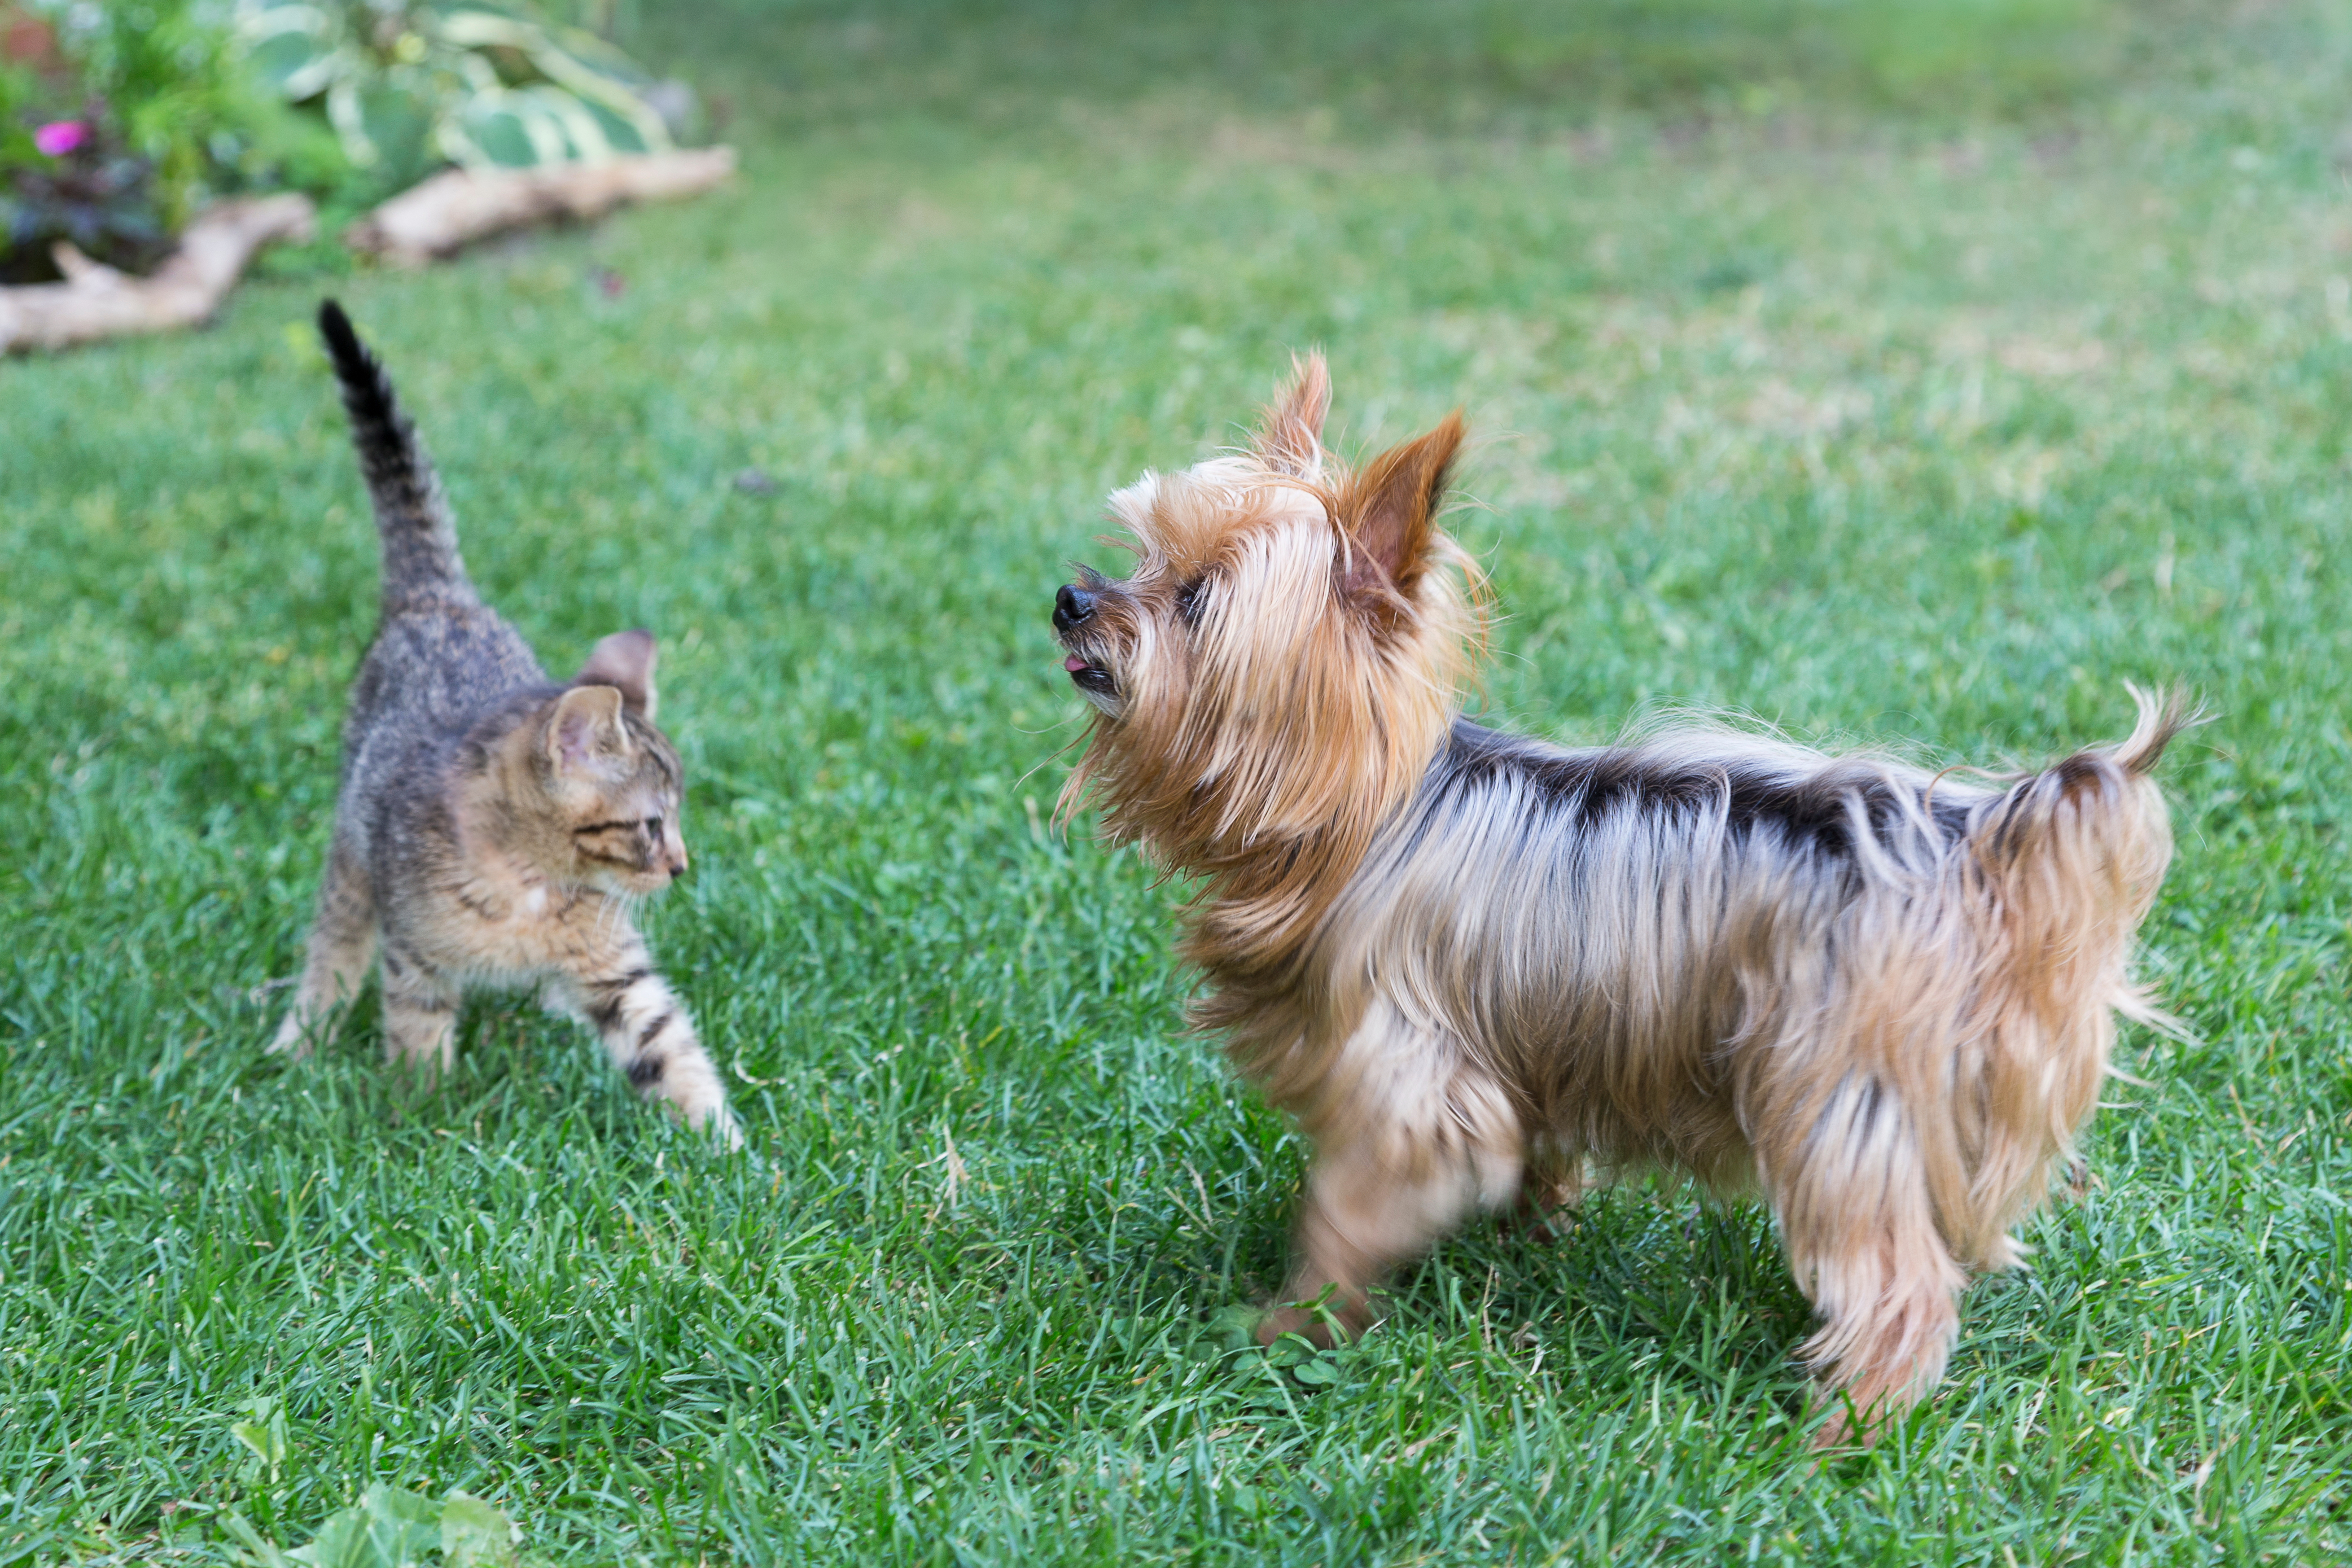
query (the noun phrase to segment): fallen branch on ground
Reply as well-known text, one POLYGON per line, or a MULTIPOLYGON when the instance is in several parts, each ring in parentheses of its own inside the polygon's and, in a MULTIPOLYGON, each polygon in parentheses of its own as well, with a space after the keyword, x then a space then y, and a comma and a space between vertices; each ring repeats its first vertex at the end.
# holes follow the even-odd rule
POLYGON ((316 211, 308 197, 282 195, 257 200, 229 201, 207 209, 190 223, 173 254, 150 277, 135 277, 92 260, 64 241, 52 249, 65 281, 0 289, 0 354, 31 349, 57 349, 111 337, 196 325, 214 314, 253 257, 266 243, 283 238, 308 239, 313 231, 316 211))
POLYGON ((354 248, 380 255, 399 265, 417 266, 503 230, 558 218, 594 219, 625 202, 675 198, 699 193, 723 182, 735 170, 735 152, 723 147, 626 155, 594 163, 569 163, 513 170, 449 170, 382 204, 345 232, 345 241, 354 248))

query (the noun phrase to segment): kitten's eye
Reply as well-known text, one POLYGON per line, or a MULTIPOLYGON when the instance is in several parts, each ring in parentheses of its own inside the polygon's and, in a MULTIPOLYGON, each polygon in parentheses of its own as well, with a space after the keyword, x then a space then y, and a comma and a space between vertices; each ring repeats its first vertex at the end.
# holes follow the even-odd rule
POLYGON ((1175 598, 1175 606, 1178 614, 1188 626, 1197 626, 1201 599, 1206 586, 1204 579, 1195 579, 1180 587, 1175 598))
POLYGON ((661 816, 654 816, 645 819, 644 827, 649 836, 657 840, 662 837, 664 819, 661 816))

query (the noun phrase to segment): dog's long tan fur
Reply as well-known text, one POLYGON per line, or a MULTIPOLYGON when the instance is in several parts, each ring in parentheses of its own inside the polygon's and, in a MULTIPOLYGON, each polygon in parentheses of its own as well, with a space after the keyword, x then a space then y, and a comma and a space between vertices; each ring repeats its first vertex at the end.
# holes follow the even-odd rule
MULTIPOLYGON (((1457 418, 1349 473, 1318 444, 1328 384, 1318 357, 1266 416, 1248 453, 1144 479, 1111 500, 1139 561, 1123 582, 1087 574, 1056 605, 1072 678, 1098 711, 1065 803, 1097 799, 1106 832, 1200 879, 1181 950, 1207 979, 1194 1022, 1225 1034, 1240 1070, 1299 1121, 1315 1146, 1289 1301, 1335 1289, 1344 1317, 1367 1321, 1366 1287, 1475 1207, 1504 1205, 1528 1182, 1569 1193, 1587 1175, 1657 1165, 1688 1170, 1719 1191, 1761 1190, 1822 1325, 1802 1352, 1823 1384, 1867 1415, 1904 1409, 1941 1379, 1969 1276, 2018 1260, 2011 1235, 2094 1104, 2119 1014, 2154 1018, 2126 963, 2171 852, 2166 808, 2147 773, 2186 719, 2179 701, 2144 695, 2131 737, 1988 788, 1874 755, 1831 756, 1734 729, 1685 724, 1624 746, 1574 751, 1489 731, 1461 718, 1461 693, 1482 635, 1475 566, 1433 523, 1463 430, 1457 418)), ((1268 1316, 1268 1335, 1307 1323, 1296 1307, 1268 1316)))

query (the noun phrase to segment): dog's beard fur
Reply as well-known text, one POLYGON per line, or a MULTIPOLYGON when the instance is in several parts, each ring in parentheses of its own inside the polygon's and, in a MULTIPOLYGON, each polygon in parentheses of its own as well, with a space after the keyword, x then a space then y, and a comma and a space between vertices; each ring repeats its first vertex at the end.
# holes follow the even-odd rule
MULTIPOLYGON (((2187 719, 2179 701, 2145 695, 2129 740, 1986 786, 1873 756, 1833 757, 1733 729, 1685 725, 1622 747, 1574 751, 1495 734, 1460 718, 1460 695, 1483 631, 1475 566, 1433 523, 1463 433, 1458 417, 1350 472, 1318 444, 1328 384, 1319 358, 1306 362, 1244 453, 1142 480, 1111 499, 1139 563, 1123 582, 1087 574, 1060 599, 1055 624, 1097 717, 1064 802, 1098 801, 1105 832, 1199 879, 1181 949, 1207 979, 1193 1021, 1225 1034, 1242 1072, 1300 1121, 1315 1148, 1288 1300, 1331 1295, 1344 1321, 1367 1321, 1366 1287, 1475 1208, 1503 1205, 1527 1183, 1573 1192, 1587 1175, 1654 1165, 1687 1170, 1718 1190, 1760 1189, 1775 1211, 1795 1275, 1823 1319, 1803 1352, 1824 1386, 1865 1418, 1904 1409, 1941 1378, 1968 1275, 2018 1261, 2011 1229, 2035 1204, 2095 1100, 2119 1014, 2156 1020, 2126 961, 2171 853, 2166 810, 2147 771, 2187 719)), ((1267 1334, 1312 1324, 1297 1307, 1269 1315, 1267 1334)))

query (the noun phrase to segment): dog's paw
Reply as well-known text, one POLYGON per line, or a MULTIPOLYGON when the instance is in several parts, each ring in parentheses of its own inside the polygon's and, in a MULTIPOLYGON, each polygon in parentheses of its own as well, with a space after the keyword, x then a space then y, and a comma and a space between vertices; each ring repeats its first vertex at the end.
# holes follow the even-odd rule
POLYGON ((1258 1344, 1257 1331, 1260 1321, 1266 1314, 1264 1309, 1247 1304, 1233 1304, 1219 1310, 1211 1316, 1204 1328, 1202 1337, 1223 1352, 1242 1351, 1258 1344))
POLYGON ((2099 1180, 2087 1161, 2078 1157, 2069 1160, 2063 1170, 2063 1177, 2068 1199, 2078 1203, 2085 1199, 2094 1189, 2104 1185, 2099 1180))
POLYGON ((1253 1333, 1260 1346, 1271 1346, 1285 1337, 1295 1334, 1318 1348, 1327 1346, 1332 1342, 1329 1331, 1311 1310, 1294 1305, 1267 1309, 1260 1314, 1253 1333))

